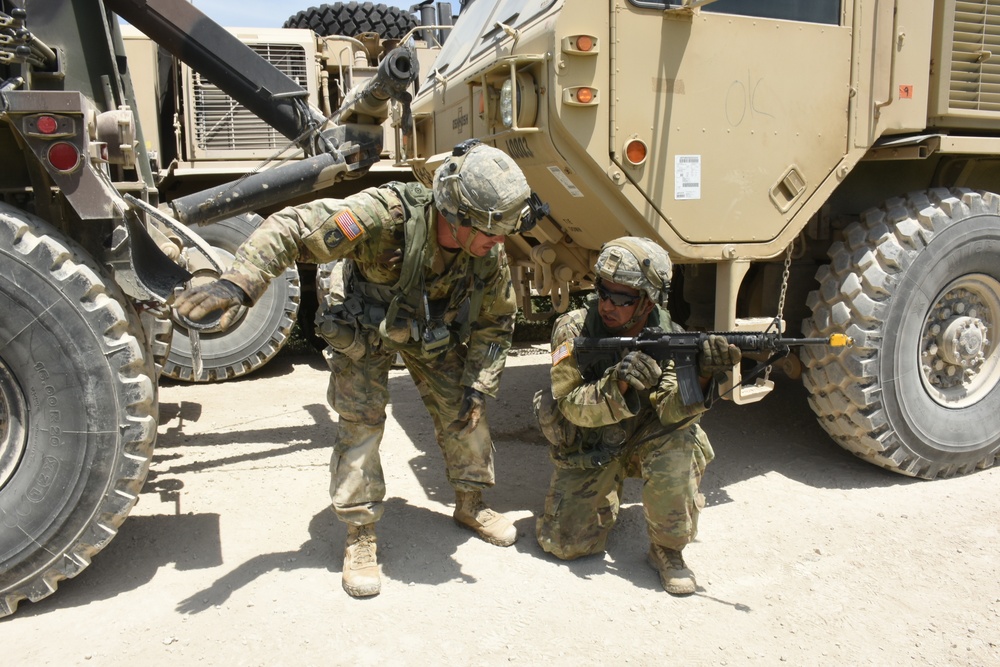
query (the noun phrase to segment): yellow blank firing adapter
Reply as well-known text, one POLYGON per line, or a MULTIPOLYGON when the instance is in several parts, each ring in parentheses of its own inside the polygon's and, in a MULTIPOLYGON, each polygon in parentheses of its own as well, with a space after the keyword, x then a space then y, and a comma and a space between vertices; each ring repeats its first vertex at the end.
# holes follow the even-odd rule
POLYGON ((845 347, 852 346, 854 342, 853 338, 844 334, 832 334, 829 338, 829 345, 836 347, 845 347))

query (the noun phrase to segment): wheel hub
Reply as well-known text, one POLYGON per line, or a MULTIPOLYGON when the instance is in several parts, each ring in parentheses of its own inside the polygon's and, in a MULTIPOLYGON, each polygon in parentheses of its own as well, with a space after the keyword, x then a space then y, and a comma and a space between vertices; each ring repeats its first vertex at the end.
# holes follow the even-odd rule
POLYGON ((983 352, 985 345, 990 341, 986 338, 987 330, 985 324, 980 320, 968 317, 958 317, 951 320, 946 326, 939 339, 939 347, 940 355, 948 364, 970 368, 978 367, 985 359, 983 352))
POLYGON ((0 358, 0 489, 4 486, 17 469, 26 446, 27 409, 23 393, 13 374, 9 370, 4 362, 0 358))
POLYGON ((926 318, 922 337, 921 366, 924 386, 937 402, 948 407, 963 407, 979 400, 992 390, 1000 379, 1000 353, 990 337, 991 332, 995 333, 1000 322, 1000 282, 989 276, 978 274, 970 274, 952 282, 939 295, 926 318))

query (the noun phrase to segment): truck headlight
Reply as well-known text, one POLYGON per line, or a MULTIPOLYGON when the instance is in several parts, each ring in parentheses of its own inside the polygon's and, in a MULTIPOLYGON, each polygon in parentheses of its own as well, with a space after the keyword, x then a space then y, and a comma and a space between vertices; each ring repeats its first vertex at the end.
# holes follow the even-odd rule
POLYGON ((515 116, 514 109, 516 105, 514 91, 514 87, 511 79, 506 79, 503 83, 501 88, 500 101, 501 121, 506 128, 512 128, 515 116))
POLYGON ((530 127, 535 123, 537 107, 537 94, 533 77, 527 73, 519 72, 516 76, 516 86, 514 77, 505 79, 501 87, 499 103, 501 123, 507 128, 512 129, 530 127))

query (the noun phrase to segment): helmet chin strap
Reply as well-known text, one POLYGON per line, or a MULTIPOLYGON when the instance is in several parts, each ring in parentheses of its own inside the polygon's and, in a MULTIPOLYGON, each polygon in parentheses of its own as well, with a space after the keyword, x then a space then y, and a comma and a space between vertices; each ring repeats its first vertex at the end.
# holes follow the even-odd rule
MULTIPOLYGON (((460 242, 460 245, 465 252, 472 255, 471 248, 473 242, 478 235, 479 234, 479 230, 473 227, 469 227, 470 232, 466 239, 464 243, 460 242)), ((456 229, 456 241, 457 239, 457 227, 456 229)))
POLYGON ((472 256, 471 248, 472 244, 479 232, 476 228, 469 226, 470 232, 464 243, 459 240, 459 231, 462 227, 461 223, 457 221, 454 217, 448 216, 442 213, 441 215, 448 227, 451 239, 455 244, 454 248, 460 248, 472 256))

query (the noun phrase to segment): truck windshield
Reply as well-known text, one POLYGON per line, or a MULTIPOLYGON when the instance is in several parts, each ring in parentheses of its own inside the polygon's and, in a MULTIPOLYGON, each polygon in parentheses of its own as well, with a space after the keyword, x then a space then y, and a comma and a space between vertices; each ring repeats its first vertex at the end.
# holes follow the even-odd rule
POLYGON ((503 38, 506 34, 495 24, 502 23, 514 28, 521 27, 549 8, 557 0, 501 0, 497 2, 479 0, 469 4, 462 12, 435 61, 434 68, 439 74, 446 76, 449 72, 457 70, 471 57, 475 57, 487 47, 493 45, 496 38, 503 38))

